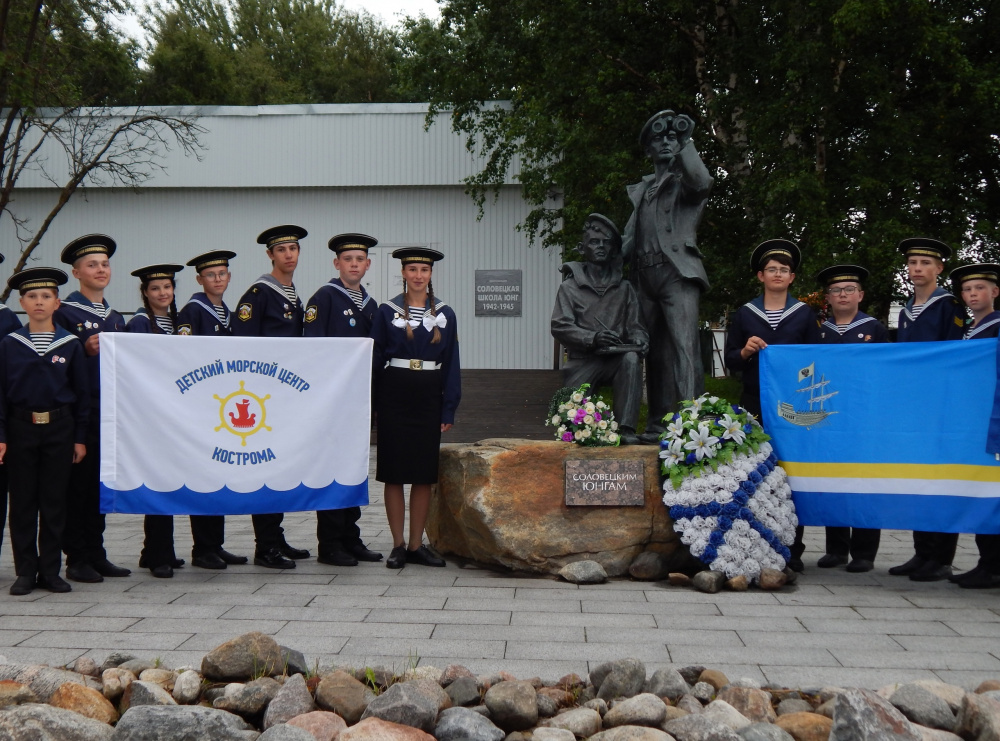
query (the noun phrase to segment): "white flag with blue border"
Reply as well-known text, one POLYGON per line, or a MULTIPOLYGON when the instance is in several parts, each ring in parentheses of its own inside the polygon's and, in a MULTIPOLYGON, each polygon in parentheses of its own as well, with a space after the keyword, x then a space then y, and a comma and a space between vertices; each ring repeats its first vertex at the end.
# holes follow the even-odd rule
POLYGON ((334 509, 368 504, 368 482, 372 341, 366 338, 265 338, 160 336, 149 334, 107 333, 101 334, 101 511, 143 514, 246 514, 334 509))

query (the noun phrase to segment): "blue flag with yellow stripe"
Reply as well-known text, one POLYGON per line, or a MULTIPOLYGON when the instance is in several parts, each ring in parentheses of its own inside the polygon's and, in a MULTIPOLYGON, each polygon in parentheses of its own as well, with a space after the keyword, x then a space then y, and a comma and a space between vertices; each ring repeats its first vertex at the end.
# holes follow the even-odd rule
POLYGON ((987 449, 987 435, 997 387, 997 340, 862 345, 770 345, 760 355, 760 384, 764 427, 789 478, 798 517, 802 524, 990 534, 1000 533, 1000 462, 987 449))

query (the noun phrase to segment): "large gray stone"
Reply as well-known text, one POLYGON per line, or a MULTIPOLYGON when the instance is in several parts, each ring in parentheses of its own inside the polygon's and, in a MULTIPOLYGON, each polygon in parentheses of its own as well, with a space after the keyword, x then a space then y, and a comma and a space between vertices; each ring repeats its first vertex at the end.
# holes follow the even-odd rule
POLYGON ((536 691, 529 681, 505 681, 492 686, 484 695, 484 702, 494 723, 506 731, 517 731, 530 728, 538 723, 538 716, 536 691))
POLYGON ((751 724, 751 720, 742 714, 731 705, 723 700, 717 698, 707 705, 704 709, 702 716, 722 724, 735 731, 746 726, 751 724))
POLYGON ((368 704, 361 719, 374 718, 420 729, 429 733, 433 731, 439 710, 439 705, 436 699, 431 697, 417 682, 395 683, 368 704))
POLYGON ((287 679, 270 701, 264 714, 263 723, 263 728, 267 729, 277 724, 284 723, 297 716, 313 711, 316 707, 313 698, 306 685, 303 675, 295 674, 287 679))
POLYGON ((726 577, 724 573, 710 570, 706 570, 696 573, 692 580, 693 586, 699 591, 711 594, 718 593, 726 583, 726 577))
POLYGON ((954 731, 956 718, 947 702, 926 689, 914 684, 906 684, 897 689, 889 699, 889 702, 911 721, 922 726, 949 731, 954 731))
POLYGON ((367 706, 369 689, 363 683, 344 671, 336 671, 323 677, 316 688, 315 701, 319 707, 339 714, 350 725, 356 724, 361 718, 367 706))
POLYGON ((121 710, 124 711, 133 707, 149 705, 171 706, 177 704, 171 694, 158 685, 137 680, 129 684, 124 693, 121 702, 121 710))
POLYGON ((666 578, 669 572, 669 563, 667 558, 662 554, 652 551, 647 551, 638 555, 629 567, 629 575, 634 579, 642 581, 658 581, 666 578))
POLYGON ((438 741, 503 741, 506 734, 489 720, 473 710, 462 707, 447 708, 441 712, 433 734, 438 741))
POLYGON ((286 724, 279 724, 268 729, 263 733, 257 737, 256 741, 317 741, 316 737, 307 730, 286 724))
POLYGON ((110 741, 254 741, 261 735, 244 720, 231 713, 201 706, 160 706, 149 705, 130 708, 122 716, 110 741))
POLYGON ((640 726, 622 726, 603 731, 590 737, 589 741, 676 741, 673 737, 661 730, 653 728, 640 726))
POLYGON ((833 723, 829 737, 830 741, 920 741, 922 737, 918 729, 887 701, 880 697, 874 692, 862 689, 850 689, 838 695, 834 701, 833 723))
POLYGON ((973 738, 977 741, 1000 741, 1000 702, 977 694, 970 693, 965 695, 958 715, 955 732, 965 737, 973 738))
POLYGON ((288 675, 301 674, 305 675, 310 671, 303 653, 294 649, 279 645, 279 649, 281 653, 283 662, 283 673, 288 675))
POLYGON ((702 714, 690 715, 664 723, 663 729, 678 741, 741 741, 741 737, 733 730, 724 724, 706 717, 702 714))
POLYGON ((795 741, 794 737, 789 734, 777 726, 767 723, 754 723, 738 730, 737 733, 744 741, 795 741))
POLYGON ((558 575, 567 581, 578 584, 600 584, 606 582, 608 577, 607 573, 601 564, 592 560, 582 560, 569 563, 558 571, 558 575))
MULTIPOLYGON (((546 727, 537 727, 532 732, 532 741, 576 741, 576 737, 572 732, 563 729, 546 727)), ((507 737, 507 741, 510 741, 510 736, 515 736, 524 739, 520 733, 513 733, 507 737)))
POLYGON ((481 695, 475 678, 471 676, 462 676, 453 680, 447 685, 446 690, 454 706, 465 706, 477 704, 481 701, 481 695))
POLYGON ((172 695, 175 701, 179 704, 193 704, 197 702, 200 696, 202 688, 202 677, 199 672, 191 670, 181 672, 174 684, 172 695))
POLYGON ((90 678, 71 671, 38 665, 14 664, 0 664, 0 680, 10 680, 27 685, 34 693, 41 702, 48 702, 51 696, 59 686, 66 682, 73 682, 101 691, 101 684, 90 678))
POLYGON ((202 660, 201 673, 211 681, 243 681, 266 676, 280 675, 283 671, 284 659, 280 647, 273 638, 258 632, 252 632, 240 636, 212 649, 202 660))
POLYGON ((214 699, 212 706, 218 709, 237 714, 248 720, 257 719, 264 711, 282 688, 278 682, 268 677, 264 677, 245 684, 234 683, 226 686, 224 696, 214 699))
POLYGON ((781 701, 778 705, 776 711, 778 716, 799 712, 813 712, 812 704, 800 698, 788 698, 781 701))
POLYGON ((659 727, 666 717, 666 706, 661 698, 652 693, 643 693, 615 703, 603 718, 603 723, 606 728, 629 725, 636 726, 659 727))
POLYGON ((591 682, 598 689, 597 697, 608 701, 619 698, 633 697, 641 692, 646 680, 646 674, 645 665, 639 659, 622 659, 601 664, 591 672, 591 682))
POLYGON ((109 725, 83 716, 71 711, 42 704, 29 704, 10 706, 0 712, 0 739, 7 741, 108 741, 112 738, 113 730, 109 725))
POLYGON ((135 655, 124 651, 114 651, 106 657, 100 668, 102 672, 110 668, 116 668, 125 662, 133 660, 137 658, 135 655))
POLYGON ((597 710, 589 708, 575 708, 559 714, 542 722, 539 726, 566 730, 572 732, 577 738, 588 738, 601 730, 602 726, 601 716, 597 710))
POLYGON ((680 673, 674 669, 657 669, 644 684, 643 692, 649 693, 675 701, 682 696, 690 692, 691 688, 680 673))

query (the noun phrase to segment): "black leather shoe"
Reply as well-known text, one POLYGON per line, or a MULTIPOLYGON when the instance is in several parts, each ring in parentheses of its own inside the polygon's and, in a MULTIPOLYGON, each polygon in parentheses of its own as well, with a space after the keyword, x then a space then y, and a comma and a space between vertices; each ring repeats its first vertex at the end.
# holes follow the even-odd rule
POLYGON ((418 549, 412 551, 407 549, 405 555, 407 564, 416 564, 434 567, 442 567, 446 566, 446 562, 442 559, 438 557, 425 545, 421 545, 418 549))
POLYGON ((96 561, 92 565, 94 570, 103 577, 127 577, 132 573, 129 569, 115 565, 106 558, 96 561))
POLYGON ((192 557, 192 566, 199 568, 215 570, 227 569, 227 564, 220 556, 215 553, 205 553, 192 557))
POLYGON ((822 568, 832 568, 847 564, 848 558, 845 556, 827 553, 817 561, 817 567, 822 568))
POLYGON ((242 565, 247 564, 249 559, 245 556, 237 555, 220 548, 217 552, 217 554, 222 561, 229 565, 242 565))
POLYGON ((330 565, 348 567, 357 566, 359 562, 353 555, 342 549, 336 549, 320 553, 317 559, 319 563, 330 565))
POLYGON ((398 569, 404 567, 407 561, 407 550, 405 546, 406 545, 394 547, 391 551, 386 563, 386 567, 392 569, 398 569))
POLYGON ((30 576, 18 576, 15 581, 11 586, 9 590, 9 594, 15 596, 22 596, 30 594, 34 588, 36 584, 35 578, 30 576))
POLYGON ((256 565, 274 569, 289 569, 297 567, 295 562, 284 557, 278 548, 271 548, 269 550, 255 553, 254 560, 254 564, 256 565))
POLYGON ((174 574, 172 566, 168 564, 163 564, 150 569, 151 574, 156 578, 172 578, 174 574))
POLYGON ((54 593, 67 593, 72 591, 71 585, 63 580, 58 574, 45 576, 40 574, 36 582, 38 587, 54 593))
POLYGON ((308 550, 304 549, 295 548, 286 543, 285 543, 277 548, 284 557, 297 560, 306 559, 310 557, 310 553, 308 550))
POLYGON ((957 584, 965 580, 974 576, 978 576, 978 572, 983 569, 978 565, 971 570, 961 573, 955 574, 954 572, 948 579, 949 582, 957 584))
POLYGON ((799 573, 804 573, 804 564, 801 558, 797 557, 792 557, 787 563, 787 567, 793 571, 799 573))
POLYGON ((874 564, 871 560, 857 558, 852 560, 846 567, 846 571, 854 573, 861 573, 870 571, 874 569, 874 564))
POLYGON ((909 575, 909 580, 920 582, 929 582, 945 580, 952 575, 953 571, 951 565, 944 565, 932 560, 928 560, 918 569, 909 575))
POLYGON ((358 543, 348 548, 347 551, 359 561, 372 562, 380 562, 383 558, 383 554, 369 549, 362 543, 358 543))
POLYGON ((925 565, 926 560, 921 557, 915 555, 910 560, 903 564, 889 568, 887 572, 891 575, 896 575, 909 576, 925 565))
MULTIPOLYGON (((171 561, 169 565, 173 568, 177 569, 181 568, 186 564, 185 560, 174 557, 171 561)), ((145 555, 140 555, 138 566, 141 568, 147 568, 148 564, 145 555)), ((118 567, 111 564, 114 568, 118 568, 118 567)))
POLYGON ((77 563, 66 567, 66 576, 68 580, 84 583, 96 583, 103 582, 104 578, 94 567, 87 563, 77 563))
POLYGON ((977 568, 962 575, 964 578, 957 582, 958 586, 965 589, 983 589, 987 588, 1000 587, 1000 576, 993 574, 986 570, 977 567, 977 568))
POLYGON ((663 431, 647 431, 638 436, 641 444, 645 444, 652 445, 659 444, 659 438, 663 431))

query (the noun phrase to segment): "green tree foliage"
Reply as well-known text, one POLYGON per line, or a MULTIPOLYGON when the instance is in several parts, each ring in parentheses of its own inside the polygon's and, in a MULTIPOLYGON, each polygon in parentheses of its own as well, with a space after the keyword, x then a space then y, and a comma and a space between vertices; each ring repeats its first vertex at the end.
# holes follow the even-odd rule
POLYGON ((188 119, 136 107, 109 109, 136 102, 138 48, 115 30, 109 19, 130 10, 126 0, 61 0, 49 4, 40 0, 0 0, 0 224, 10 220, 21 249, 14 270, 22 268, 58 213, 81 186, 99 181, 134 187, 144 181, 159 165, 161 156, 173 145, 193 153, 197 148, 198 125, 188 119), (39 174, 56 189, 50 212, 38 223, 31 223, 17 212, 12 197, 22 175, 29 172, 39 174))
POLYGON ((702 303, 706 318, 715 319, 759 291, 746 265, 751 248, 767 237, 790 237, 800 243, 806 256, 797 287, 803 294, 816 288, 809 276, 831 262, 858 262, 873 270, 866 297, 881 317, 899 291, 897 242, 905 236, 932 235, 962 248, 968 257, 1000 258, 1000 151, 1000 72, 994 41, 1000 37, 1000 3, 983 0, 768 0, 764 2, 653 0, 445 0, 440 21, 409 20, 402 75, 413 94, 452 114, 453 128, 470 135, 470 145, 489 155, 484 170, 468 184, 481 205, 517 160, 525 196, 537 207, 522 226, 551 245, 571 248, 588 211, 602 211, 623 226, 631 210, 623 188, 652 170, 636 142, 642 123, 657 110, 670 108, 696 119, 695 142, 717 180, 698 237, 714 287, 702 303), (554 193, 563 195, 562 207, 554 208, 554 193))
POLYGON ((150 41, 142 90, 143 101, 158 104, 242 105, 367 102, 400 100, 394 82, 394 72, 399 55, 398 35, 371 15, 343 10, 332 0, 173 0, 151 9, 145 25, 150 41))

